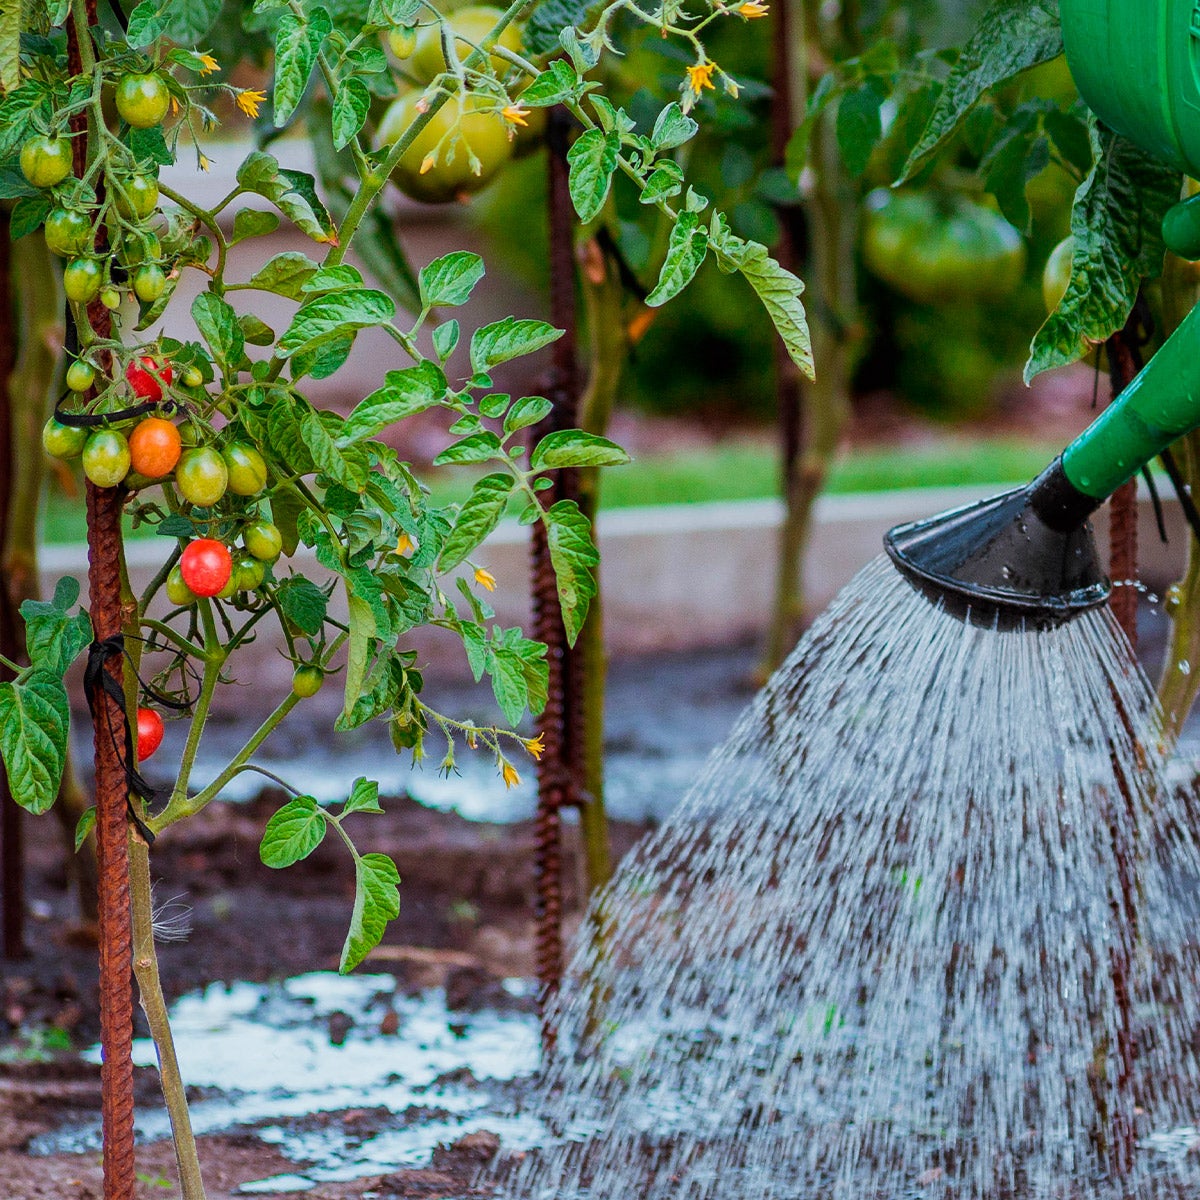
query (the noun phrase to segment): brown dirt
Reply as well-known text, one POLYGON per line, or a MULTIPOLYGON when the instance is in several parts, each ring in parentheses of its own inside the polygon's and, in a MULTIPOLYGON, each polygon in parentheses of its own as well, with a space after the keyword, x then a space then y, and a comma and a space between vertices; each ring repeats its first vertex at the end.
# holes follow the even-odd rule
MULTIPOLYGON (((264 981, 318 969, 335 969, 352 904, 353 887, 349 861, 337 838, 328 838, 307 861, 281 872, 263 867, 256 851, 262 828, 283 797, 268 795, 243 806, 215 806, 162 836, 151 853, 158 901, 179 897, 191 909, 189 939, 159 946, 164 986, 170 1000, 214 981, 264 981)), ((504 826, 472 822, 400 799, 385 801, 385 816, 361 817, 360 845, 393 855, 403 880, 401 914, 364 968, 392 972, 405 990, 444 985, 450 1008, 469 1009, 510 997, 499 987, 503 977, 533 974, 531 899, 534 885, 531 824, 504 826)), ((99 1070, 67 1052, 55 1051, 39 1063, 15 1052, 47 1029, 66 1031, 77 1048, 97 1038, 95 932, 76 920, 56 822, 29 819, 30 957, 0 964, 0 1027, 11 1061, 0 1061, 0 1195, 4 1200, 83 1199, 102 1197, 99 1158, 96 1154, 31 1155, 25 1151, 32 1137, 99 1110, 99 1070)), ((312 1200, 466 1197, 481 1153, 478 1135, 468 1135, 456 1149, 438 1152, 429 1168, 316 1188, 302 1194, 312 1200)), ((297 1166, 248 1133, 201 1138, 201 1151, 209 1200, 227 1200, 241 1183, 295 1170, 297 1166)), ((174 1155, 168 1142, 138 1148, 139 1200, 177 1196, 174 1155)), ((578 848, 573 827, 566 837, 568 906, 577 908, 578 848)), ((139 1101, 157 1103, 157 1072, 138 1070, 139 1101)), ((614 825, 615 850, 623 853, 642 831, 638 826, 614 825)), ((369 1122, 371 1114, 357 1110, 313 1115, 315 1121, 369 1122)))

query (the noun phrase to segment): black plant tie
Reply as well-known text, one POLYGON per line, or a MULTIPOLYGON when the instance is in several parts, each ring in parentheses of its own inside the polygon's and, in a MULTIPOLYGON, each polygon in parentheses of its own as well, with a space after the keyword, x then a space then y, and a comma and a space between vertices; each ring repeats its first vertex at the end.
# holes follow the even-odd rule
POLYGON ((66 398, 65 394, 56 404, 53 417, 61 424, 79 428, 92 428, 135 419, 155 411, 160 411, 171 414, 179 410, 179 406, 172 400, 148 400, 135 405, 102 413, 76 413, 63 411, 61 405, 66 398))
MULTIPOLYGON (((84 677, 85 692, 94 725, 98 728, 101 709, 114 748, 126 776, 128 792, 135 794, 148 806, 156 799, 156 792, 134 766, 135 757, 132 733, 125 711, 126 700, 122 687, 106 669, 106 665, 110 660, 124 655, 124 635, 118 634, 103 641, 94 641, 90 647, 84 677), (100 704, 100 693, 105 694, 117 704, 122 712, 123 738, 119 738, 108 706, 100 704)), ((131 801, 127 798, 128 816, 148 845, 153 845, 155 837, 136 812, 131 801)))

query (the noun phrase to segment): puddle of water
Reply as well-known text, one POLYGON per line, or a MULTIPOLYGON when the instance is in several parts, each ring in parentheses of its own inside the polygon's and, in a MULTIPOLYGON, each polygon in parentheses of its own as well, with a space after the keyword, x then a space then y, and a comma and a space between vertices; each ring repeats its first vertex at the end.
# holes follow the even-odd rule
MULTIPOLYGON (((341 1180, 427 1163, 433 1149, 482 1127, 499 1134, 508 1148, 529 1148, 545 1138, 541 1122, 516 1110, 495 1086, 535 1071, 539 1059, 538 1024, 534 1015, 522 1012, 451 1012, 440 988, 410 996, 397 993, 395 976, 378 974, 350 977, 318 971, 273 984, 215 984, 178 1000, 171 1012, 183 1077, 189 1086, 213 1090, 190 1105, 198 1135, 252 1124, 258 1136, 304 1166, 293 1175, 249 1185, 248 1191, 302 1190, 322 1181, 341 1180), (311 1115, 346 1110, 388 1110, 365 1122, 311 1120, 311 1115), (399 1026, 394 1036, 380 1033, 380 1022, 390 1008, 395 1011, 399 1026), (345 1038, 330 1036, 335 1025, 345 1038)), ((80 1152, 100 1148, 99 1123, 66 1128, 34 1142, 31 1153, 80 1152)), ((170 1136, 166 1110, 142 1108, 137 1119, 138 1139, 149 1142, 170 1136)), ((133 1049, 137 1065, 155 1065, 155 1053, 150 1039, 137 1039, 133 1049)), ((505 986, 523 996, 530 985, 516 979, 505 986)), ((98 1047, 87 1054, 99 1062, 98 1047)))

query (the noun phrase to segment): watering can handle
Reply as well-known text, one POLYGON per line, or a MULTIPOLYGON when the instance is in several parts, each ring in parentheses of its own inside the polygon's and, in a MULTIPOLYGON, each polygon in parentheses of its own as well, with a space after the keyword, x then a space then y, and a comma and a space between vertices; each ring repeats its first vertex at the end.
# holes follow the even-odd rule
POLYGON ((1105 412, 1068 446, 1061 457, 1062 468, 1071 484, 1085 495, 1102 502, 1181 436, 1200 426, 1200 304, 1193 309, 1148 364, 1105 412))

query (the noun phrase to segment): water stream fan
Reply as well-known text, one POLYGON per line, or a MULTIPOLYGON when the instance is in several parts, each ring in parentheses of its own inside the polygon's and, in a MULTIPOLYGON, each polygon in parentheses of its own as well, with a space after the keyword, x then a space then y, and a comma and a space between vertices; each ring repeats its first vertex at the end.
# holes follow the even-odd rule
MULTIPOLYGON (((889 531, 884 544, 896 566, 925 593, 958 615, 1001 625, 1059 623, 1106 601, 1111 587, 1100 566, 1088 519, 1103 501, 1179 437, 1200 425, 1200 309, 1194 309, 1121 396, 1030 485, 995 498, 889 531)), ((1060 8, 1067 59, 1084 101, 1110 126, 1182 172, 1200 178, 1200 0, 1061 0, 1060 8)), ((1163 226, 1168 246, 1186 257, 1200 260, 1200 195, 1171 209, 1163 226)))

